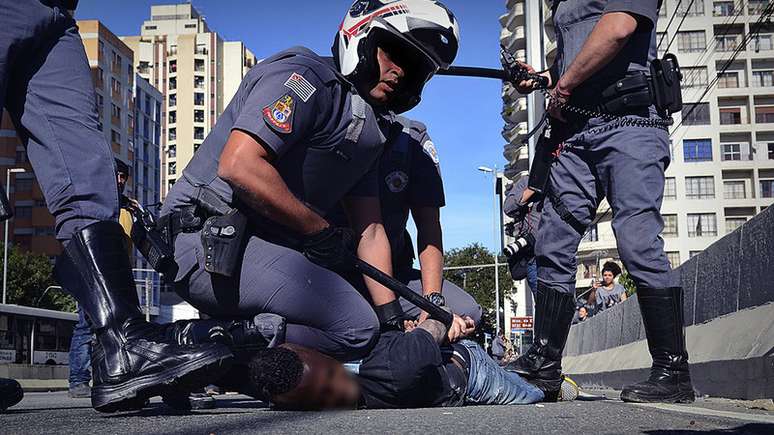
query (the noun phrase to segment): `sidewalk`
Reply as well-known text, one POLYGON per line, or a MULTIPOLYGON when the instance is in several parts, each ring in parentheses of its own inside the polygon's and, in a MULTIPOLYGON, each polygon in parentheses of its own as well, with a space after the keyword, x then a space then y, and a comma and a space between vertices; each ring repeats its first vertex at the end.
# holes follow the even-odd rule
POLYGON ((62 391, 68 390, 68 379, 16 379, 21 385, 25 392, 39 392, 62 391))

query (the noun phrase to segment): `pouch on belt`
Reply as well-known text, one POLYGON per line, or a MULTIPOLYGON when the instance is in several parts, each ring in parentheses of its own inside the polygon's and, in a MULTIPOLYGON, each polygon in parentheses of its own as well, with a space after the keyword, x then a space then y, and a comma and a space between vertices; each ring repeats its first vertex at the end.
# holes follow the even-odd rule
POLYGON ((210 273, 217 274, 227 277, 232 277, 237 271, 244 253, 247 237, 247 217, 237 209, 231 209, 227 214, 209 217, 205 222, 201 232, 201 237, 205 255, 205 270, 210 273))

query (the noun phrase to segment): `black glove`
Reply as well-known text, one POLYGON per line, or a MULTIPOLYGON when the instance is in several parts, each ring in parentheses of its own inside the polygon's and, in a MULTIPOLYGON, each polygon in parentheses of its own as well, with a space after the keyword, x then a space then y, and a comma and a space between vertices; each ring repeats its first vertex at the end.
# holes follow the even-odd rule
POLYGON ((318 232, 311 234, 304 239, 302 247, 302 252, 310 261, 322 267, 339 272, 350 270, 353 266, 355 257, 355 250, 356 246, 354 234, 347 228, 335 228, 330 226, 318 232))
POLYGON ((397 299, 389 303, 383 305, 375 306, 374 310, 381 326, 381 331, 398 330, 404 331, 404 321, 408 319, 406 315, 403 311, 400 303, 397 299))

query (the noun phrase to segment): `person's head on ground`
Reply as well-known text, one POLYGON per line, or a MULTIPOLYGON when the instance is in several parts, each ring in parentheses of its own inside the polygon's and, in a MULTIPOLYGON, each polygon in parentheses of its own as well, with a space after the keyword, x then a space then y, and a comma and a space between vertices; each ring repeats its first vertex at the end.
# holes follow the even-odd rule
POLYGON ((459 44, 459 26, 453 14, 439 2, 434 0, 402 0, 398 1, 370 0, 358 0, 353 3, 343 21, 335 39, 332 50, 340 72, 354 84, 360 94, 372 104, 400 113, 411 109, 419 103, 425 83, 440 69, 448 68, 456 56, 459 44))
POLYGON ((603 284, 606 286, 610 286, 614 282, 615 278, 621 274, 621 270, 620 266, 616 263, 612 261, 607 261, 603 266, 602 270, 603 284))
POLYGON ((297 410, 354 409, 358 406, 360 394, 359 385, 341 363, 317 351, 293 344, 286 344, 276 348, 265 349, 254 356, 250 363, 249 378, 252 387, 259 391, 277 407, 282 409, 297 410))
POLYGON ((117 181, 117 185, 119 194, 123 194, 130 175, 129 167, 126 163, 119 159, 115 158, 116 173, 117 181))

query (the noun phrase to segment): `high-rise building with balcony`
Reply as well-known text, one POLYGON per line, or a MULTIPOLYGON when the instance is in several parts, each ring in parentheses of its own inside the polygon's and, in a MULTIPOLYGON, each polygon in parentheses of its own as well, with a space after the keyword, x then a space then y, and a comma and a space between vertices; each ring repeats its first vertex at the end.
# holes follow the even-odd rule
MULTIPOLYGON (((701 251, 720 238, 733 231, 774 202, 774 59, 774 27, 765 24, 758 35, 743 45, 747 35, 754 31, 761 14, 768 2, 764 0, 736 1, 693 0, 689 10, 685 1, 680 9, 678 0, 665 0, 658 25, 659 54, 663 54, 667 48, 678 56, 683 70, 683 112, 675 115, 675 125, 671 130, 671 163, 667 171, 663 206, 664 230, 662 235, 670 262, 675 267, 701 251), (667 29, 669 18, 677 14, 671 27, 667 29)), ((608 258, 617 259, 617 250, 610 222, 612 213, 605 204, 598 212, 599 220, 589 231, 579 251, 579 286, 588 284, 588 278, 596 274, 600 263, 608 258)))
POLYGON ((205 20, 190 3, 151 6, 151 18, 143 23, 140 36, 130 36, 121 38, 135 52, 134 65, 138 73, 161 91, 164 98, 162 110, 161 198, 165 196, 169 188, 180 175, 234 94, 246 72, 256 63, 255 56, 239 41, 231 42, 223 41, 220 36, 209 28, 205 20))

